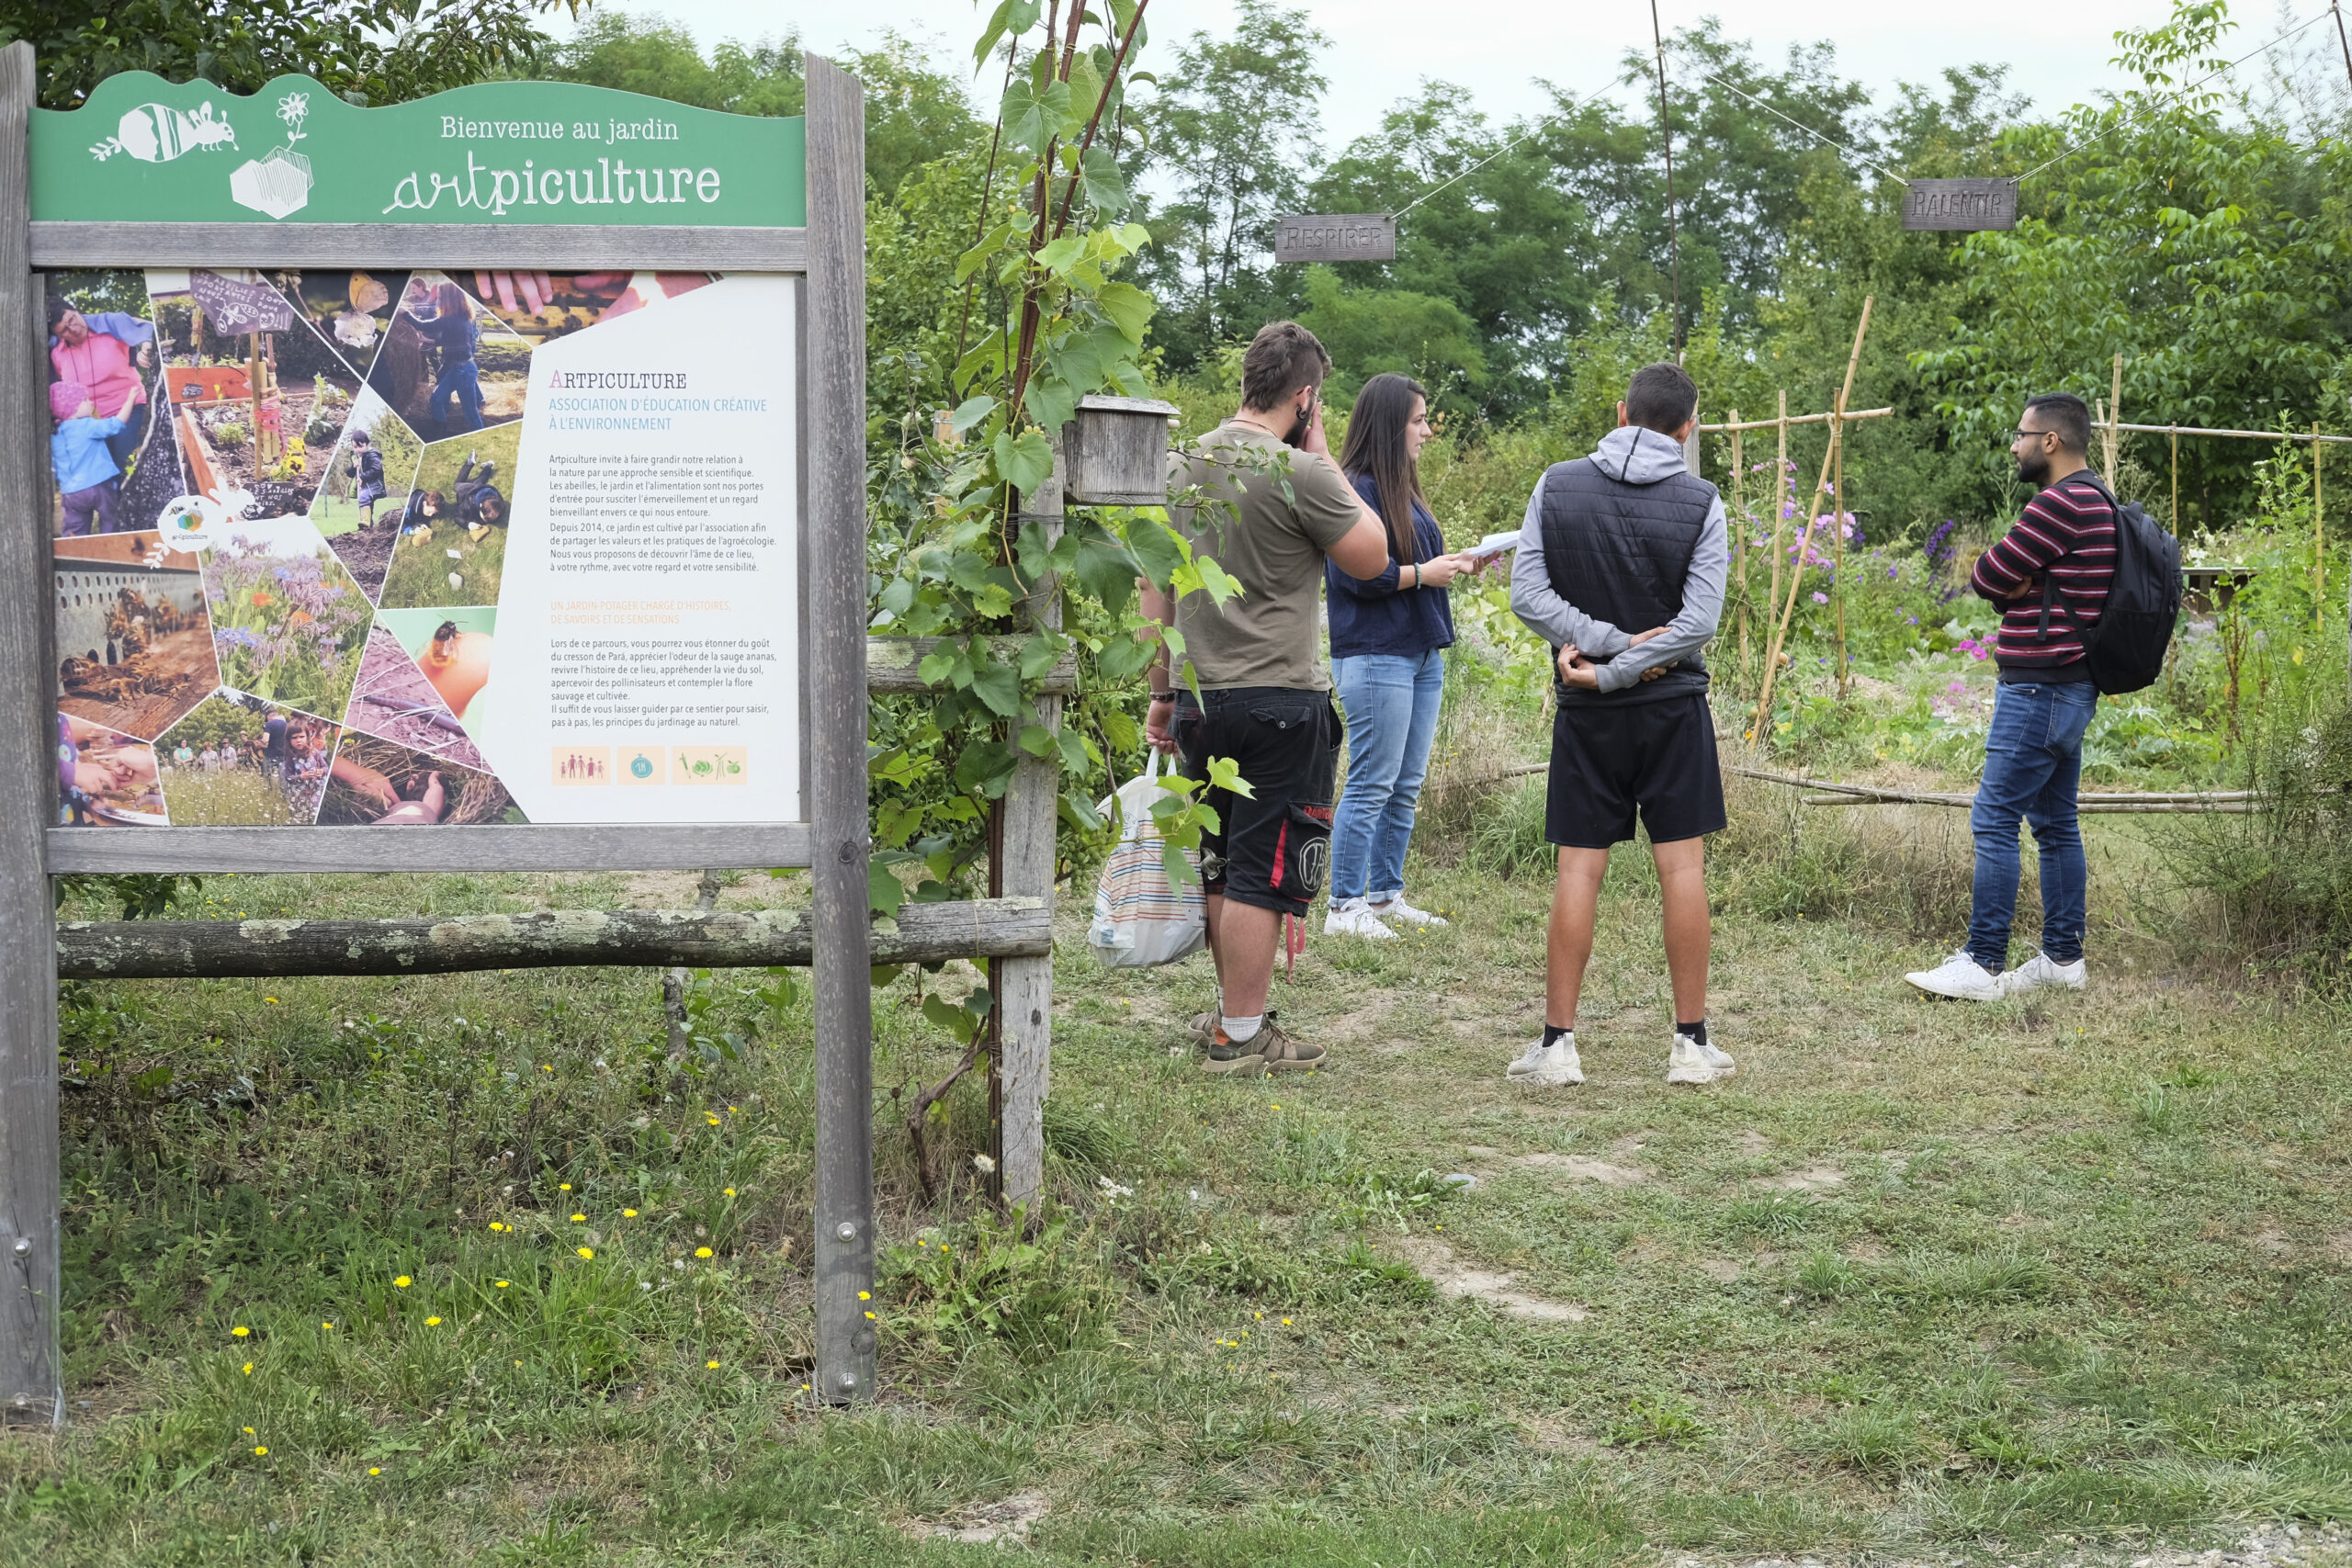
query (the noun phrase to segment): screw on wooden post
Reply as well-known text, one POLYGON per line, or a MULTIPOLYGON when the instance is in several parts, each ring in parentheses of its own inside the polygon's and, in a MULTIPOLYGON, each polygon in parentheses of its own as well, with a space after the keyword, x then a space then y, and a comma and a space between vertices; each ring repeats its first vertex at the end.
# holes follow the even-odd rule
MULTIPOLYGON (((1831 437, 1820 475, 1809 499, 1805 523, 1800 537, 1785 604, 1778 608, 1776 624, 1768 649, 1764 682, 1747 738, 1751 748, 1761 745, 1770 721, 1771 699, 1782 648, 1803 583, 1803 563, 1819 516, 1818 498, 1829 481, 1832 464, 1838 450, 1842 419, 1834 416, 1830 422, 1831 437)), ((1866 295, 1836 408, 1840 415, 1849 403, 1875 299, 1866 295)))

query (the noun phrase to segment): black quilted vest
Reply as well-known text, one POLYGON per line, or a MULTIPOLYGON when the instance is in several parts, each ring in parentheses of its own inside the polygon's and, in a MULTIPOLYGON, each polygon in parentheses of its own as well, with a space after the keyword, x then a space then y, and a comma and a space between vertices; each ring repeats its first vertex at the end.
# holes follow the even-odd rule
MULTIPOLYGON (((1631 634, 1670 624, 1682 608, 1684 587, 1691 559, 1718 492, 1713 485, 1686 472, 1644 485, 1612 479, 1589 457, 1555 465, 1544 475, 1542 490, 1541 527, 1547 571, 1553 590, 1576 608, 1631 634)), ((1709 676, 1696 649, 1659 678, 1609 694, 1555 686, 1563 703, 1649 701, 1708 691, 1709 676)))

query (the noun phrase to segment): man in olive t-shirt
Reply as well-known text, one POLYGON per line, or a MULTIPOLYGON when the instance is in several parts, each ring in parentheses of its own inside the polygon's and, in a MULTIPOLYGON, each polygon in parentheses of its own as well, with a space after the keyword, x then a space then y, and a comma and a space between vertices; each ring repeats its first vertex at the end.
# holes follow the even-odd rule
MULTIPOLYGON (((1311 332, 1287 321, 1262 328, 1243 358, 1243 408, 1171 465, 1170 494, 1194 494, 1197 504, 1170 505, 1170 524, 1241 585, 1242 594, 1220 606, 1196 592, 1174 605, 1172 618, 1201 692, 1198 701, 1170 674, 1165 647, 1152 667, 1148 736, 1156 749, 1179 753, 1185 777, 1204 781, 1210 757, 1232 758, 1251 795, 1210 788, 1204 799, 1219 815, 1220 831, 1203 834, 1201 866, 1220 1003, 1204 1020, 1209 1073, 1246 1076, 1322 1066, 1326 1050, 1288 1037, 1266 1013, 1281 919, 1304 915, 1326 879, 1340 727, 1320 649, 1318 600, 1326 556, 1354 577, 1376 576, 1388 563, 1387 532, 1337 468, 1323 433, 1319 390, 1331 361, 1311 332)), ((1166 625, 1172 619, 1167 599, 1145 585, 1143 611, 1166 625)))

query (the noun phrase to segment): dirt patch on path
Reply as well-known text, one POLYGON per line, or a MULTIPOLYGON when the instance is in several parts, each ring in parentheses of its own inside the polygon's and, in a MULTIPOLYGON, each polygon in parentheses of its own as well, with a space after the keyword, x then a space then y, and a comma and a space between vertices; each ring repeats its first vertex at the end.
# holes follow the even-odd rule
POLYGON ((1526 1168, 1559 1172, 1573 1179, 1592 1181, 1610 1186, 1629 1186, 1643 1183, 1648 1179, 1647 1172, 1584 1156, 1549 1153, 1539 1153, 1518 1157, 1517 1163, 1526 1168))
POLYGON ((1448 1299, 1474 1298, 1490 1303, 1513 1316, 1545 1322, 1583 1322, 1590 1315, 1586 1308, 1513 1290, 1514 1275, 1484 1271, 1459 1261, 1450 1246, 1428 1237, 1408 1237, 1400 1246, 1401 1252, 1448 1299))
POLYGON ((1793 1191, 1814 1191, 1832 1190, 1844 1186, 1848 1179, 1842 1171, 1831 1167, 1817 1166, 1775 1176, 1753 1179, 1752 1185, 1772 1190, 1793 1191))

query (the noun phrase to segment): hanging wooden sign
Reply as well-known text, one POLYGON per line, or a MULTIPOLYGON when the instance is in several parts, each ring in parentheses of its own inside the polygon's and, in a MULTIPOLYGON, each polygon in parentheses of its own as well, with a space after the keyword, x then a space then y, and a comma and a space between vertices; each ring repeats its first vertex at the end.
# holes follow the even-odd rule
POLYGON ((1277 220, 1273 259, 1277 265, 1362 261, 1390 261, 1396 256, 1396 220, 1392 214, 1287 216, 1277 220))
POLYGON ((2017 180, 2007 177, 1982 178, 1915 179, 1908 182, 1902 223, 1905 231, 1966 231, 2015 229, 2017 221, 2017 180))

